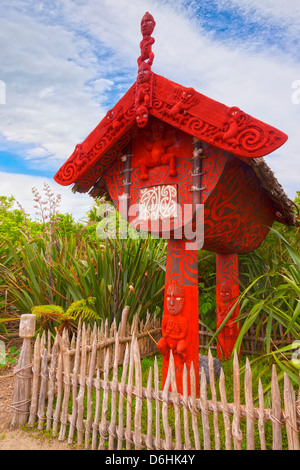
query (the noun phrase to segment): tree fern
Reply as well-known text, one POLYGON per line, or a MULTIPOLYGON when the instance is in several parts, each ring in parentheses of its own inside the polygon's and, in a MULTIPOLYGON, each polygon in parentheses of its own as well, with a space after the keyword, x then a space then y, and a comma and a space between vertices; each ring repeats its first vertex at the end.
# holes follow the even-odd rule
POLYGON ((48 328, 52 329, 55 325, 53 322, 58 324, 61 330, 66 327, 71 328, 76 325, 80 317, 82 321, 90 322, 88 321, 94 321, 100 318, 94 307, 96 302, 95 297, 88 297, 88 298, 73 302, 66 311, 60 306, 50 304, 48 305, 41 305, 32 307, 31 312, 36 315, 37 318, 40 323, 40 328, 48 328))
POLYGON ((65 315, 67 318, 71 318, 77 321, 80 317, 82 321, 94 321, 100 318, 95 308, 96 298, 92 297, 88 297, 87 299, 82 299, 78 301, 73 302, 70 306, 66 311, 65 315))

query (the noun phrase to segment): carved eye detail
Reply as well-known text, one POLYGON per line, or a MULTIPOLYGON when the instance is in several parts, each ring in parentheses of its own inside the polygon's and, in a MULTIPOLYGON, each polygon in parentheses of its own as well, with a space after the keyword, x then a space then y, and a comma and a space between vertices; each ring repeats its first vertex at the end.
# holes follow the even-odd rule
POLYGON ((181 297, 176 297, 176 300, 180 301, 181 299, 181 297))

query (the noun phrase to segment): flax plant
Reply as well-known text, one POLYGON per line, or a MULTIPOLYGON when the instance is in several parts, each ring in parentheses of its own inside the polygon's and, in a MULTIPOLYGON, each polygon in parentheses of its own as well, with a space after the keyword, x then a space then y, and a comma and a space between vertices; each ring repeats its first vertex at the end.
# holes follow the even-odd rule
POLYGON ((37 209, 36 215, 41 216, 43 227, 43 234, 45 242, 45 260, 48 266, 48 271, 49 283, 52 289, 54 285, 52 274, 52 249, 55 242, 55 234, 57 227, 56 225, 59 219, 57 212, 61 199, 61 195, 59 194, 55 196, 50 187, 47 183, 44 183, 44 193, 46 197, 46 200, 43 200, 41 195, 38 190, 34 187, 32 191, 34 198, 35 203, 34 208, 37 209))
POLYGON ((5 284, 4 267, 7 262, 7 253, 5 241, 0 242, 0 313, 1 311, 0 320, 0 333, 6 334, 8 333, 7 326, 6 326, 9 322, 13 322, 19 318, 15 314, 11 314, 10 310, 10 306, 8 300, 8 293, 7 288, 5 284))
POLYGON ((24 235, 23 244, 18 248, 8 243, 9 263, 2 267, 10 300, 19 313, 29 313, 34 306, 52 304, 67 309, 72 302, 95 296, 95 309, 101 318, 108 319, 110 323, 115 317, 118 324, 124 305, 130 305, 130 312, 129 321, 138 309, 141 319, 147 312, 148 308, 152 313, 161 309, 163 302, 162 292, 164 285, 165 240, 140 240, 108 241, 104 243, 96 238, 94 242, 87 241, 82 237, 73 235, 63 239, 57 235, 50 252, 45 240, 40 237, 28 241, 24 235), (51 277, 49 277, 49 255, 51 259, 51 277))

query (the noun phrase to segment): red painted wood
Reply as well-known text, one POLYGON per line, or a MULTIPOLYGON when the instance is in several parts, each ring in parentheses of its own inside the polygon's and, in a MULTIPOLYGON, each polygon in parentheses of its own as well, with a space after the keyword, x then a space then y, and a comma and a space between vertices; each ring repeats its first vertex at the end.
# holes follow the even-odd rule
POLYGON ((83 178, 83 186, 89 188, 115 160, 120 150, 126 146, 130 140, 130 129, 135 123, 134 107, 135 91, 135 83, 115 106, 112 110, 110 110, 98 125, 87 137, 82 143, 79 151, 75 148, 74 152, 58 171, 54 177, 55 181, 62 185, 69 185, 83 178), (85 183, 87 174, 89 172, 88 185, 85 183))
MULTIPOLYGON (((155 74, 151 71, 147 80, 151 88, 147 101, 147 115, 140 127, 144 127, 148 121, 148 113, 176 128, 202 140, 207 143, 236 155, 248 158, 255 158, 267 155, 282 145, 287 139, 287 135, 275 128, 252 117, 236 107, 230 108, 203 95, 190 88, 185 88, 165 78, 155 74)), ((103 159, 102 165, 106 167, 112 162, 108 159, 108 153, 112 150, 116 151, 116 145, 129 131, 136 121, 136 103, 135 90, 140 88, 136 83, 131 88, 83 142, 75 151, 54 177, 59 184, 66 185, 76 182, 80 183, 80 178, 97 163, 103 159)))
MULTIPOLYGON (((217 319, 216 326, 218 330, 222 323, 225 320, 231 309, 235 304, 239 296, 238 263, 238 254, 220 254, 216 253, 216 288, 217 310, 217 319)), ((239 324, 236 321, 239 314, 239 305, 237 305, 231 315, 230 318, 222 329, 218 336, 217 353, 217 357, 220 359, 229 359, 240 330, 239 324)))
MULTIPOLYGON (((185 362, 189 373, 192 362, 195 369, 196 377, 198 376, 199 366, 199 335, 198 312, 198 269, 197 252, 185 250, 185 240, 169 240, 167 258, 167 268, 165 284, 165 296, 164 311, 162 323, 162 337, 158 343, 158 347, 163 355, 163 386, 166 380, 169 364, 170 350, 172 350, 175 366, 177 390, 183 394, 182 375, 185 362)), ((188 372, 188 389, 190 394, 190 375, 188 372)), ((198 380, 196 380, 197 392, 198 394, 198 380)))
MULTIPOLYGON (((173 129, 178 129, 211 145, 245 158, 257 158, 270 153, 283 144, 287 139, 286 134, 271 126, 247 114, 237 107, 230 107, 205 96, 190 87, 184 87, 152 72, 152 65, 154 57, 152 46, 155 41, 151 35, 155 26, 155 22, 152 16, 147 12, 141 20, 141 31, 143 38, 140 44, 141 54, 138 59, 138 70, 136 82, 111 110, 106 115, 98 125, 81 144, 77 145, 73 153, 57 173, 54 178, 59 184, 68 185, 75 182, 83 188, 90 187, 103 174, 103 170, 112 164, 124 142, 128 143, 132 130, 136 125, 142 129, 147 125, 150 113, 161 121, 171 125, 173 129), (89 179, 85 177, 89 172, 89 179)), ((143 177, 147 180, 147 172, 144 166, 143 177)), ((168 161, 173 165, 173 158, 171 154, 168 161)), ((171 173, 175 173, 175 169, 171 167, 171 173)))
POLYGON ((256 249, 262 242, 268 233, 275 219, 276 213, 271 201, 251 167, 235 157, 230 156, 216 186, 207 199, 205 203, 205 212, 204 249, 214 252, 223 253, 236 253, 240 254, 250 252, 256 249))
POLYGON ((200 139, 205 142, 237 155, 247 158, 255 158, 263 156, 273 151, 284 143, 287 139, 286 134, 267 124, 247 114, 237 107, 229 107, 203 95, 191 88, 186 88, 170 81, 165 78, 155 74, 153 88, 153 104, 151 113, 158 118, 200 139))
MULTIPOLYGON (((175 157, 176 171, 176 177, 170 175, 170 164, 159 165, 152 168, 148 168, 148 180, 141 179, 141 170, 140 161, 148 160, 151 151, 145 146, 144 139, 150 140, 152 135, 152 124, 159 122, 151 116, 148 123, 143 131, 140 131, 132 137, 131 144, 131 167, 130 206, 138 205, 141 188, 150 188, 156 185, 171 185, 176 183, 178 188, 178 203, 182 209, 182 219, 186 216, 186 221, 190 220, 192 213, 191 207, 193 202, 191 189, 193 184, 192 171, 193 142, 191 136, 180 131, 176 131, 176 141, 173 146, 169 147, 168 151, 174 153, 175 157)), ((203 159, 202 164, 203 175, 202 180, 203 186, 206 187, 201 196, 203 201, 207 199, 216 186, 223 171, 228 158, 226 153, 220 150, 206 145, 204 151, 206 158, 203 159)), ((119 209, 119 199, 123 193, 123 176, 122 171, 125 164, 118 158, 109 168, 105 174, 106 183, 111 197, 119 209)), ((156 229, 156 233, 161 233, 163 229, 169 225, 175 228, 183 225, 178 219, 173 221, 165 222, 158 221, 152 224, 152 230, 156 229)), ((148 224, 140 223, 140 229, 148 230, 148 224)), ((131 210, 130 222, 133 222, 136 214, 131 210)), ((168 134, 170 126, 165 125, 165 134, 168 134)))
MULTIPOLYGON (((286 134, 234 107, 229 107, 203 95, 192 88, 184 87, 154 73, 151 68, 154 60, 152 35, 155 25, 153 17, 147 12, 141 22, 142 40, 140 44, 141 53, 138 59, 137 80, 127 92, 82 143, 76 146, 74 152, 58 171, 54 178, 61 186, 75 183, 80 191, 87 191, 101 178, 105 178, 108 189, 116 207, 120 208, 120 197, 126 195, 126 206, 131 212, 128 219, 136 227, 136 215, 132 210, 139 202, 142 194, 157 193, 174 189, 179 206, 184 212, 182 218, 173 216, 167 220, 161 217, 151 222, 151 231, 163 236, 167 228, 171 228, 171 237, 175 237, 180 227, 195 223, 195 200, 205 204, 204 231, 204 249, 217 252, 217 325, 224 318, 233 298, 238 295, 238 282, 237 255, 251 251, 258 247, 267 234, 276 216, 272 202, 263 188, 251 167, 244 162, 249 158, 255 158, 267 155, 282 145, 287 139, 286 134), (204 157, 199 165, 193 158, 193 138, 200 139, 204 157), (196 173, 199 166, 201 174, 201 188, 197 186, 197 177, 190 174, 196 173), (130 146, 131 160, 125 163, 122 159, 130 146), (125 177, 124 170, 132 172, 125 177)), ((166 333, 170 326, 170 308, 165 301, 163 328, 164 337, 160 345, 166 356, 170 347, 174 352, 179 391, 181 389, 182 361, 193 362, 197 373, 198 367, 198 270, 195 251, 185 251, 184 241, 170 239, 169 243, 166 276, 166 293, 173 280, 183 287, 184 303, 177 316, 178 326, 185 334, 181 339, 171 337, 169 346, 166 333)), ((231 350, 237 330, 231 319, 219 338, 223 353, 226 357, 231 350)), ((143 221, 138 224, 141 230, 150 231, 150 221, 143 221)), ((164 374, 167 363, 164 359, 164 374)), ((237 307, 233 317, 239 313, 237 307)))

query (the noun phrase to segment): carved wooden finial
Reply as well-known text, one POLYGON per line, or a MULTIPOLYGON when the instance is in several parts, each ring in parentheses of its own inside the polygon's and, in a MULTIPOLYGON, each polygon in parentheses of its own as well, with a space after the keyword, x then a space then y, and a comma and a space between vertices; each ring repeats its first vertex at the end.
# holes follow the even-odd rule
POLYGON ((141 54, 137 61, 139 66, 144 62, 147 62, 151 66, 153 62, 154 58, 154 54, 152 51, 152 46, 156 40, 151 36, 154 30, 156 24, 152 15, 148 12, 146 12, 141 21, 141 31, 143 38, 140 44, 141 54))
POLYGON ((154 58, 154 54, 152 50, 152 46, 156 40, 151 35, 156 24, 152 15, 148 12, 146 12, 141 21, 141 31, 143 38, 140 44, 141 54, 137 60, 138 66, 138 74, 136 84, 135 107, 136 117, 136 121, 139 127, 145 127, 148 121, 149 112, 148 111, 152 104, 152 73, 151 68, 154 58))

